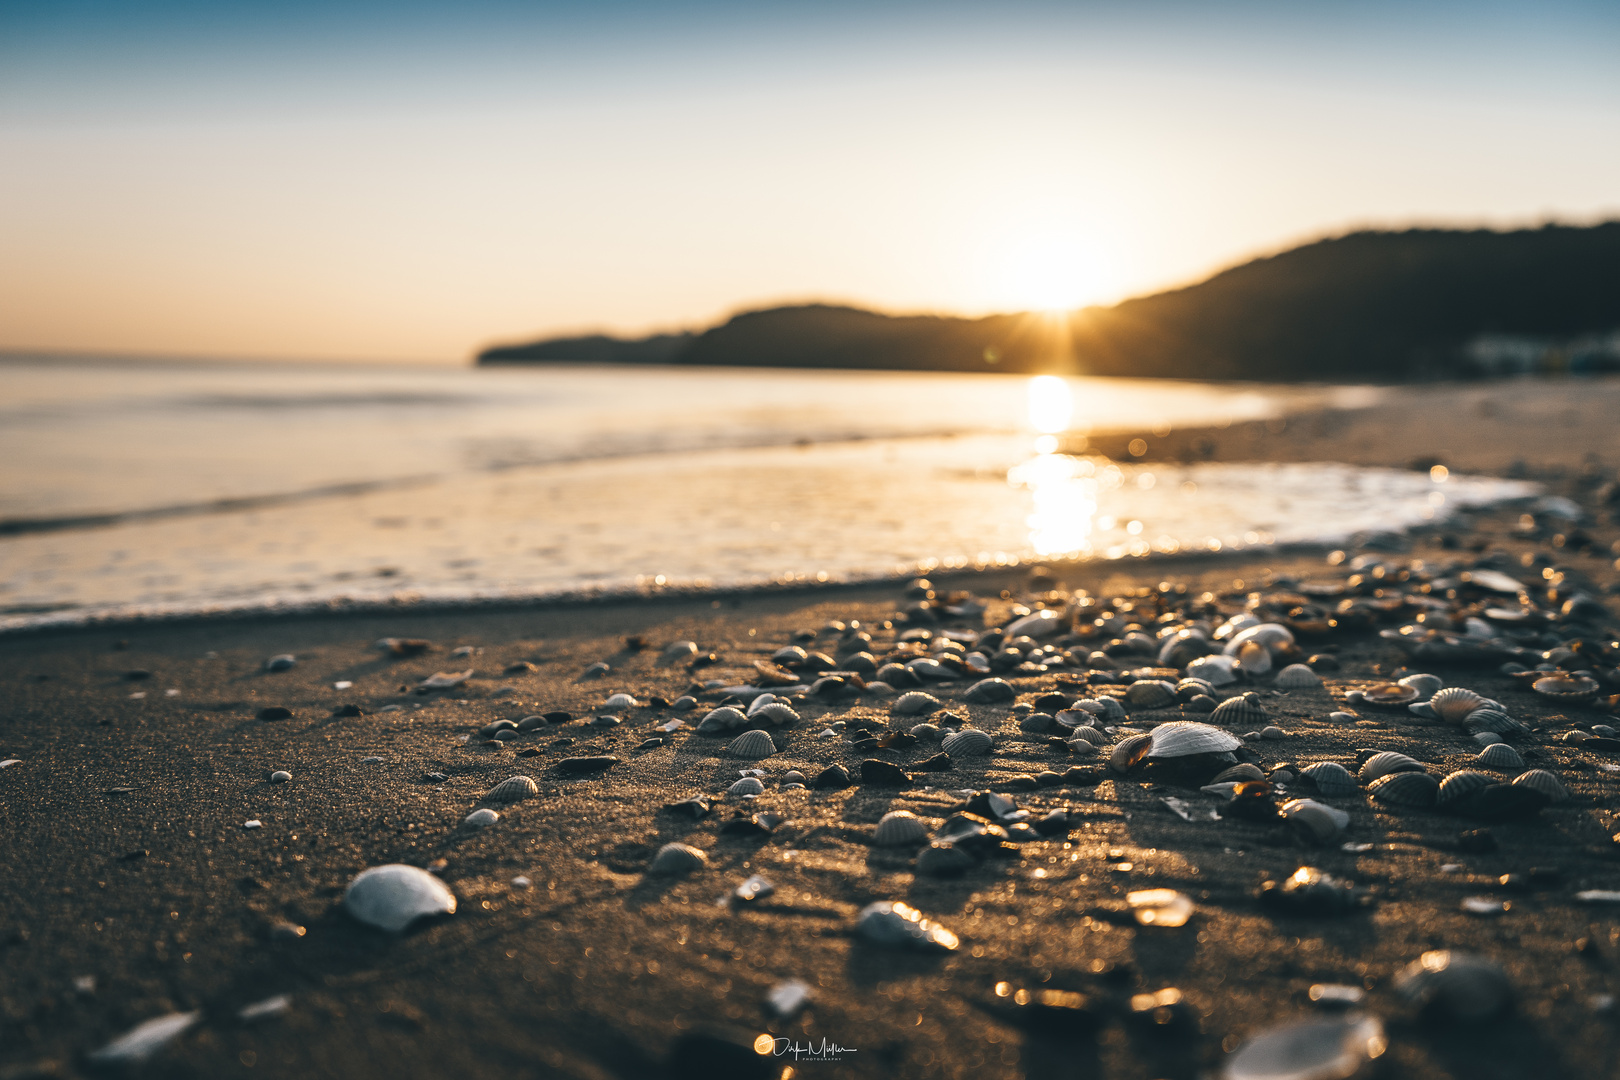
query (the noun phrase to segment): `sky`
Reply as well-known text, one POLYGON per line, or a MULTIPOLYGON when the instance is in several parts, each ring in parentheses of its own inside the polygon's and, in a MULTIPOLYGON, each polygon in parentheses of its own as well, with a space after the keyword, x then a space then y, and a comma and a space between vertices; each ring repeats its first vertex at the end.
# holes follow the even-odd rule
POLYGON ((1620 217, 1620 4, 1560 2, 1162 3, 685 3, 327 2, 0 0, 0 350, 463 362, 482 345, 578 331, 630 333, 709 325, 738 310, 814 299, 900 312, 986 313, 1107 303, 1191 282, 1253 256, 1355 228, 1425 224, 1504 227, 1620 217))

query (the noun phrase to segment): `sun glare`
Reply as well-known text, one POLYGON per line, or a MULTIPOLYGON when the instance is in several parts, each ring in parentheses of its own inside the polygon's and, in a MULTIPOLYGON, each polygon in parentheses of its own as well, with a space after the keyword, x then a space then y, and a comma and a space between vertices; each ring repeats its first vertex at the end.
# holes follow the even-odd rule
POLYGON ((1005 258, 1003 290, 1009 299, 1020 306, 1040 311, 1068 311, 1097 299, 1106 289, 1106 270, 1098 254, 1078 237, 1067 231, 1035 232, 1012 245, 1005 258))
POLYGON ((1069 428, 1073 417, 1073 401, 1069 383, 1057 376, 1044 375, 1031 378, 1028 385, 1028 418, 1032 427, 1042 435, 1049 436, 1064 432, 1069 428))

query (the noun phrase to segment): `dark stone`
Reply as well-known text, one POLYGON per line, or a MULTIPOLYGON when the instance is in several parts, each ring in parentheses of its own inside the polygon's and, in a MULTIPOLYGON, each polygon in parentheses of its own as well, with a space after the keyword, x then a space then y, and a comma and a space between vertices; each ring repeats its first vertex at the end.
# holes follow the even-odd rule
POLYGON ((1342 668, 1339 659, 1329 654, 1316 654, 1309 657, 1306 663, 1312 670, 1320 673, 1329 672, 1337 672, 1342 668))
POLYGON ((516 756, 524 758, 538 756, 541 752, 538 748, 532 747, 527 747, 518 751, 516 756))
POLYGON ((1093 1038, 1106 1019, 1106 1014, 1094 1006, 1087 997, 1079 992, 1037 987, 1026 990, 1021 989, 1008 995, 1005 1000, 1012 1003, 997 1010, 1011 1023, 1026 1031, 1067 1040, 1093 1038))
POLYGON ((727 835, 733 835, 756 838, 769 837, 786 819, 780 815, 770 814, 758 814, 750 816, 729 819, 721 826, 720 833, 727 835))
POLYGON ((653 737, 644 741, 634 748, 637 751, 644 751, 663 746, 665 741, 662 737, 653 737))
POLYGON ((766 1080, 780 1072, 778 1059, 769 1054, 761 1055, 753 1047, 753 1034, 716 1030, 685 1033, 677 1040, 671 1053, 669 1068, 670 1080, 715 1080, 718 1076, 736 1080, 766 1080))
POLYGON ((268 706, 258 711, 257 718, 264 721, 276 721, 290 719, 294 715, 290 709, 282 706, 268 706))
POLYGON ((537 715, 531 715, 523 718, 517 722, 516 726, 519 731, 527 732, 542 728, 547 722, 545 717, 537 715))
POLYGON ((1053 771, 1047 770, 1036 774, 1035 779, 1038 785, 1045 787, 1057 786, 1061 784, 1063 780, 1062 775, 1053 771))
POLYGON ((126 672, 123 677, 127 680, 132 681, 141 681, 151 678, 153 672, 143 669, 137 669, 126 672))
POLYGON ((1481 854, 1495 851, 1498 847, 1497 841, 1489 829, 1482 828, 1473 830, 1467 830, 1458 834, 1457 847, 1460 852, 1472 854, 1481 854))
POLYGON ((356 717, 364 715, 362 708, 355 704, 345 704, 340 706, 334 711, 334 715, 341 717, 356 717))
POLYGON ((851 781, 848 771, 840 765, 832 765, 825 769, 815 777, 811 786, 818 789, 831 790, 843 789, 851 786, 851 781))
POLYGON ((538 669, 535 664, 525 661, 518 661, 507 666, 504 670, 504 674, 511 675, 530 673, 538 669))
POLYGON ((1065 785, 1083 786, 1094 786, 1104 778, 1103 770, 1096 768, 1089 768, 1078 766, 1072 766, 1063 773, 1063 780, 1065 785))
POLYGON ((665 805, 664 809, 677 815, 689 817, 695 820, 703 818, 710 812, 711 806, 709 801, 700 797, 695 797, 687 800, 665 805))
POLYGON ((878 759, 867 759, 861 763, 861 782, 868 785, 890 787, 908 787, 912 784, 910 778, 898 765, 878 759))
POLYGON ((1070 831, 1071 823, 1067 809, 1055 809, 1033 823, 1034 830, 1044 836, 1058 836, 1065 835, 1070 831))
POLYGON ((518 738, 520 734, 513 728, 504 728, 493 733, 490 737, 498 741, 509 741, 518 738))
POLYGON ((1036 710, 1055 713, 1070 708, 1075 698, 1071 695, 1054 692, 1050 692, 1037 697, 1033 703, 1036 710))
POLYGON ((1012 790, 1026 791, 1035 789, 1040 785, 1034 776, 1026 774, 1020 774, 1009 778, 1004 782, 1004 786, 1012 790))
POLYGON ((619 763, 619 758, 612 756, 604 755, 572 757, 560 760, 556 766, 559 771, 577 774, 602 771, 610 768, 619 763))
POLYGON ((934 772, 949 771, 954 767, 948 753, 941 752, 912 766, 917 770, 934 772))
POLYGON ((570 722, 573 718, 569 712, 559 710, 555 710, 541 714, 546 722, 553 724, 570 722))

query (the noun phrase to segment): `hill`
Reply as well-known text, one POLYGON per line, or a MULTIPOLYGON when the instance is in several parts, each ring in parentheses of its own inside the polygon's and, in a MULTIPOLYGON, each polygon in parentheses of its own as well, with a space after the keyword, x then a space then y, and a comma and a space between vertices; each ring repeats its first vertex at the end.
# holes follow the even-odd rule
POLYGON ((486 350, 480 363, 553 360, 922 370, 1043 372, 1221 379, 1310 380, 1395 380, 1465 375, 1477 371, 1481 338, 1562 342, 1620 331, 1620 221, 1588 227, 1556 226, 1514 231, 1423 229, 1355 232, 1246 262, 1192 286, 1060 316, 1002 315, 973 319, 939 316, 894 316, 832 305, 806 305, 745 312, 699 334, 628 340, 602 337, 559 339, 486 350))

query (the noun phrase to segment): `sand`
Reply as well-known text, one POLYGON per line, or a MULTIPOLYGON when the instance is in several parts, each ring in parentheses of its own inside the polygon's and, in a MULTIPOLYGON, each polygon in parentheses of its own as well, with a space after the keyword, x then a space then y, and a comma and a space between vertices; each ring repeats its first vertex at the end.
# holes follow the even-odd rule
MULTIPOLYGON (((617 730, 560 723, 492 749, 475 734, 484 723, 560 708, 583 718, 613 691, 675 699, 695 675, 656 664, 664 643, 691 638, 720 660, 694 677, 739 679, 798 631, 852 618, 878 629, 904 601, 892 586, 521 609, 215 621, 101 628, 0 639, 0 759, 21 759, 0 774, 0 1077, 90 1074, 87 1053, 151 1017, 200 1009, 198 1022, 134 1071, 149 1076, 651 1077, 670 1074, 676 1048, 711 1030, 747 1046, 758 1034, 845 1048, 831 1060, 755 1057, 758 1075, 1191 1078, 1258 1030, 1316 1013, 1305 997, 1312 983, 1359 983, 1389 1026, 1391 1076, 1615 1076, 1620 1057, 1612 995, 1620 994, 1620 908, 1575 903, 1579 889, 1620 889, 1618 757, 1549 740, 1605 713, 1553 709, 1493 668, 1429 668, 1503 701, 1538 728, 1531 762, 1558 772, 1575 796, 1531 822, 1490 826, 1498 850, 1468 854, 1457 837, 1480 823, 1352 799, 1349 839, 1374 846, 1363 852, 1301 847, 1280 830, 1245 821, 1182 822, 1160 797, 1204 798, 1020 741, 1008 707, 960 704, 961 684, 939 694, 1001 742, 995 754, 947 773, 915 773, 914 788, 779 792, 772 786, 756 805, 788 819, 769 839, 720 834, 735 799, 698 822, 661 809, 689 796, 723 791, 749 763, 724 756, 723 741, 679 733, 671 746, 634 750, 673 711, 638 707, 617 730), (1029 809, 1071 808, 1074 831, 948 881, 913 876, 909 854, 871 846, 871 826, 890 808, 938 818, 968 789, 1005 790, 1029 809), (1394 974, 1432 948, 1476 950, 1500 961, 1518 989, 1516 1010, 1484 1028, 1429 1024, 1391 992, 1394 974), (459 912, 399 938, 361 927, 341 911, 342 890, 366 866, 440 861, 459 912), (1255 900, 1259 884, 1311 863, 1375 891, 1371 908, 1338 918, 1275 916, 1255 900), (961 936, 960 949, 938 957, 880 949, 852 936, 855 914, 871 900, 905 900, 961 936), (1101 1026, 1094 1040, 1028 1034, 996 987, 1082 991, 1101 1026), (1118 911, 1125 892, 1163 886, 1187 893, 1198 909, 1183 928, 1140 928, 1118 911), (1126 1026, 1130 994, 1178 987, 1198 1030, 1126 1026), (534 777, 541 791, 481 831, 460 824, 488 787, 516 773, 534 777), (708 850, 709 870, 676 880, 646 874, 652 852, 673 839, 708 850), (773 1019, 762 1003, 771 986, 796 977, 812 987, 812 1005, 793 1019, 773 1019), (716 902, 752 873, 770 878, 776 893, 749 906, 716 902), (562 758, 600 752, 622 759, 611 771, 581 778, 558 771, 562 758), (1015 792, 1013 777, 1077 765, 1076 783, 1015 792), (476 675, 456 691, 412 693, 421 677, 469 667, 476 675), (385 636, 428 638, 433 652, 393 659, 373 644, 385 636), (1536 868, 1557 872, 1524 892, 1504 892, 1497 877, 1536 868), (287 1010, 249 1023, 237 1010, 282 993, 287 1010), (1470 895, 1511 901, 1497 918, 1461 911, 1470 895), (296 654, 292 670, 264 672, 266 658, 296 654), (577 681, 596 660, 614 669, 600 680, 577 681), (290 709, 290 720, 256 719, 270 705, 290 709)), ((1495 445, 1596 515, 1586 553, 1517 531, 1519 508, 1495 510, 1420 537, 1407 557, 1435 561, 1488 551, 1543 552, 1601 596, 1615 583, 1601 466, 1579 448, 1612 437, 1596 414, 1585 424, 1498 423, 1497 438, 1435 443, 1374 415, 1294 419, 1280 432, 1172 433, 1211 457, 1290 456, 1323 444, 1311 425, 1340 425, 1339 445, 1377 449, 1338 457, 1404 465, 1445 451, 1453 468, 1494 466, 1495 445)), ((1266 762, 1353 761, 1358 748, 1399 749, 1449 771, 1478 750, 1464 734, 1365 709, 1360 726, 1326 719, 1347 691, 1406 662, 1373 634, 1333 635, 1343 666, 1326 688, 1271 700, 1289 739, 1255 744, 1266 762)), ((1065 586, 1104 596, 1166 580, 1224 593, 1281 575, 1326 573, 1321 552, 1056 568, 1065 586)), ((889 720, 886 702, 865 698, 850 706, 807 705, 787 749, 760 764, 773 777, 872 757, 818 733, 831 718, 889 720)), ((992 622, 1035 585, 1023 570, 940 581, 992 599, 992 622)), ((1057 685, 1050 674, 1017 682, 1023 701, 1057 685)), ((1564 386, 1569 409, 1604 400, 1583 386, 1564 386)), ((938 751, 923 744, 890 756, 904 768, 938 751)), ((750 1075, 710 1058, 703 1075, 750 1075)), ((1530 394, 1486 388, 1516 408, 1530 394)))

